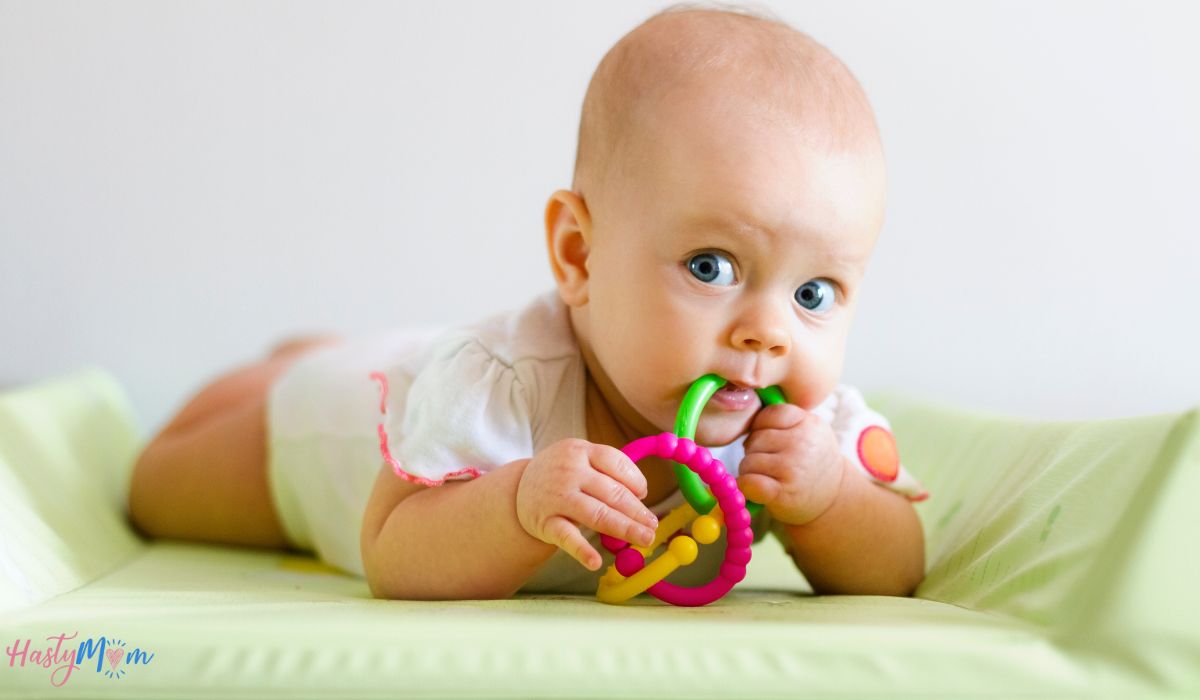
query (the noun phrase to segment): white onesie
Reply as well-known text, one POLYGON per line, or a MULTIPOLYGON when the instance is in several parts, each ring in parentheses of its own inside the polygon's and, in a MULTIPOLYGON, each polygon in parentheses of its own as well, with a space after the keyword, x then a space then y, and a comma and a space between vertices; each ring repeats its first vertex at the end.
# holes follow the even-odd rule
MULTIPOLYGON (((362 518, 376 475, 385 463, 399 477, 436 487, 446 480, 468 479, 517 459, 526 458, 564 437, 586 438, 584 363, 570 327, 567 308, 553 289, 539 295, 523 308, 502 312, 465 327, 393 330, 365 335, 315 350, 297 361, 278 379, 267 397, 268 475, 274 505, 292 545, 314 551, 328 564, 364 576, 359 543, 362 518)), ((918 501, 928 495, 900 463, 885 419, 867 407, 857 389, 841 384, 814 412, 831 424, 845 452, 864 476, 918 501)), ((589 593, 612 559, 592 529, 580 528, 606 564, 594 573, 559 549, 522 588, 522 592, 589 593)), ((696 562, 665 579, 680 585, 697 585, 713 578, 720 565, 725 537, 703 548, 696 562)), ((745 436, 725 446, 709 449, 736 476, 745 436)), ((756 542, 778 526, 763 507, 752 522, 756 542)), ((649 507, 660 518, 685 501, 677 488, 670 497, 649 507)))

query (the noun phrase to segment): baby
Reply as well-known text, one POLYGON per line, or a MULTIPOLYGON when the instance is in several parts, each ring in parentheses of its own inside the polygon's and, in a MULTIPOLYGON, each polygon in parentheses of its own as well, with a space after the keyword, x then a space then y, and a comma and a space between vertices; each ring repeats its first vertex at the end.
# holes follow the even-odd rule
MULTIPOLYGON (((321 337, 286 342, 264 360, 224 376, 196 396, 154 439, 137 462, 130 492, 130 518, 149 535, 312 550, 332 565, 365 576, 375 597, 412 599, 504 598, 523 591, 594 592, 605 562, 600 533, 647 545, 660 518, 684 501, 670 462, 652 457, 633 464, 619 449, 638 437, 672 430, 683 397, 696 378, 713 372, 729 381, 705 406, 694 435, 732 472, 747 499, 764 505, 752 522, 755 542, 773 531, 817 593, 910 595, 924 576, 923 534, 912 504, 928 495, 901 464, 886 421, 838 379, 862 278, 882 225, 886 176, 880 140, 869 103, 850 71, 823 46, 779 21, 732 11, 670 7, 620 39, 597 67, 584 100, 572 190, 554 191, 545 211, 547 249, 556 285, 524 306, 462 328, 390 331, 348 339, 321 337), (764 407, 753 389, 778 385, 790 403, 764 407)), ((724 550, 723 537, 666 580, 693 586, 714 578, 724 550)))

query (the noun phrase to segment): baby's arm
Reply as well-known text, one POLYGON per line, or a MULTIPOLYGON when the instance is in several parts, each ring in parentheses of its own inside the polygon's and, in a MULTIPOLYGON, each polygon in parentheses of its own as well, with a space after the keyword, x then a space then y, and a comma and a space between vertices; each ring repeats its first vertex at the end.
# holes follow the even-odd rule
POLYGON ((923 578, 925 561, 923 529, 915 510, 906 497, 861 477, 853 466, 846 462, 839 489, 833 504, 817 518, 802 525, 778 523, 787 536, 784 545, 817 594, 861 594, 910 596, 923 578))
POLYGON ((539 451, 532 459, 515 460, 468 482, 449 481, 431 489, 400 479, 385 465, 377 479, 364 518, 361 543, 366 575, 374 597, 420 600, 510 598, 560 546, 593 572, 601 567, 601 557, 580 533, 578 525, 644 545, 651 543, 658 520, 638 499, 646 497, 646 480, 635 464, 618 449, 577 439, 564 439, 539 451))
MULTIPOLYGON (((764 504, 775 523, 775 531, 817 594, 862 594, 910 596, 924 577, 924 543, 922 525, 906 496, 862 477, 825 418, 790 404, 766 406, 755 418, 744 445, 746 454, 740 465, 738 481, 747 499, 764 504)), ((846 430, 849 435, 859 435, 858 430, 846 430)))
POLYGON ((361 542, 365 572, 373 596, 380 598, 419 600, 508 598, 521 587, 554 552, 556 547, 531 537, 518 522, 515 508, 516 492, 528 458, 503 465, 469 481, 448 481, 436 487, 428 487, 400 479, 386 463, 379 472, 364 517, 361 542))

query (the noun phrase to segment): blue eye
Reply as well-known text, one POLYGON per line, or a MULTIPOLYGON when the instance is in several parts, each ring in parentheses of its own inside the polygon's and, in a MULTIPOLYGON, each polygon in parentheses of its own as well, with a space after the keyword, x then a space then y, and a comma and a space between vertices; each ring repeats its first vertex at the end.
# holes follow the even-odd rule
POLYGON ((820 278, 808 282, 797 289, 794 296, 797 302, 805 309, 818 313, 824 313, 831 308, 836 299, 836 294, 832 284, 827 280, 820 278))
POLYGON ((733 265, 725 256, 713 253, 703 253, 694 256, 688 260, 689 271, 699 280, 706 283, 715 283, 728 286, 733 283, 733 265))

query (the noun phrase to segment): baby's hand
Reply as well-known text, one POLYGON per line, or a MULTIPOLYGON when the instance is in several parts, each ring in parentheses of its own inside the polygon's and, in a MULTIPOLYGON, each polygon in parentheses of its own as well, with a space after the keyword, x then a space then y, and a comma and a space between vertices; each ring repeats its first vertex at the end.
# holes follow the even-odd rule
POLYGON ((842 475, 847 465, 831 426, 820 417, 792 404, 779 404, 765 406, 754 418, 750 434, 744 442, 745 456, 739 468, 738 484, 747 500, 761 503, 776 520, 793 525, 806 524, 824 513, 832 504, 840 488, 842 475))
POLYGON ((617 448, 572 437, 552 444, 535 455, 525 468, 517 489, 516 506, 519 523, 534 538, 561 548, 590 570, 598 570, 602 563, 601 556, 584 538, 577 524, 586 526, 598 532, 643 545, 652 544, 657 518, 639 501, 647 495, 647 484, 644 476, 633 461, 617 448))

